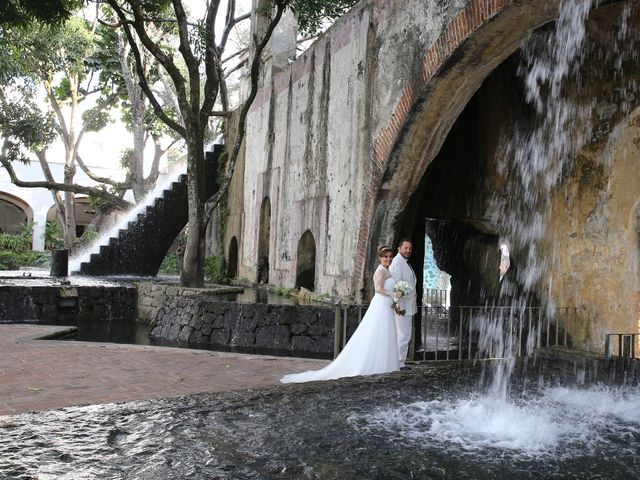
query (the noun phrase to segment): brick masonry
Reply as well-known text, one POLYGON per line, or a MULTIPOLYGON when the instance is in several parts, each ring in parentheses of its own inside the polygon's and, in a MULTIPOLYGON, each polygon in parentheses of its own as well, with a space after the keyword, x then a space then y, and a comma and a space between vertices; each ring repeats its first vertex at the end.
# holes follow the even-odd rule
POLYGON ((374 140, 371 180, 364 194, 363 205, 360 223, 353 279, 354 291, 361 282, 368 253, 367 246, 370 240, 377 195, 382 184, 384 174, 401 131, 409 119, 410 113, 427 85, 450 56, 473 32, 513 2, 513 0, 474 0, 454 17, 442 31, 439 38, 426 53, 422 61, 422 71, 406 85, 389 121, 380 131, 374 140))

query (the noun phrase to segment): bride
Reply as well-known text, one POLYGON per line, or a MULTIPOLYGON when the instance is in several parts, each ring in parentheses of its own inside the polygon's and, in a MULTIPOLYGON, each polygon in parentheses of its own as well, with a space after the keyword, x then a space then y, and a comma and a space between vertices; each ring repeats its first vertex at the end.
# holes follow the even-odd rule
POLYGON ((393 291, 395 282, 388 270, 393 257, 393 252, 387 245, 379 247, 378 252, 380 263, 375 272, 373 279, 376 292, 360 324, 340 354, 327 366, 318 370, 286 375, 279 381, 283 383, 296 383, 340 378, 345 377, 391 372, 399 370, 397 338, 395 319, 392 307, 393 299, 397 296, 393 291))

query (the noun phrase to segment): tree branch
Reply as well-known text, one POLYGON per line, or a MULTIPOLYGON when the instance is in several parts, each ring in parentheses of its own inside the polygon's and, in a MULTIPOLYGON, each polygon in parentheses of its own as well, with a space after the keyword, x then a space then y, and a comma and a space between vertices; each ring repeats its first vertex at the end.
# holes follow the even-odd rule
MULTIPOLYGON (((173 0, 173 4, 178 26, 179 44, 178 48, 184 60, 189 76, 189 96, 191 105, 195 106, 200 104, 200 75, 198 66, 198 62, 193 54, 189 41, 188 21, 182 4, 182 0, 173 0)), ((217 4, 217 2, 212 2, 212 4, 217 4)))
POLYGON ((76 153, 75 158, 82 171, 90 178, 95 181, 99 183, 107 184, 119 189, 126 190, 131 188, 130 171, 123 182, 119 182, 112 179, 108 177, 102 177, 93 173, 88 167, 82 159, 78 153, 76 153))
POLYGON ((12 183, 18 187, 31 188, 44 188, 50 190, 70 192, 78 194, 92 195, 103 198, 111 202, 115 205, 122 208, 131 208, 131 204, 117 196, 96 188, 77 185, 60 183, 49 181, 23 181, 18 179, 14 169, 10 162, 5 158, 5 148, 3 144, 3 151, 0 157, 0 162, 7 171, 12 183))
POLYGON ((240 62, 234 67, 228 71, 225 71, 224 76, 224 78, 228 78, 233 72, 238 70, 247 63, 248 60, 246 59, 240 62))
POLYGON ((222 60, 221 63, 223 64, 232 59, 248 51, 248 48, 243 48, 230 55, 222 60))
MULTIPOLYGON (((58 218, 60 225, 64 225, 65 211, 65 207, 62 199, 58 191, 52 190, 50 192, 54 201, 58 218)), ((49 167, 45 151, 37 151, 36 155, 40 163, 42 171, 47 181, 54 182, 53 176, 49 167)))
POLYGON ((261 55, 278 23, 287 5, 287 0, 275 0, 277 10, 275 15, 269 24, 262 40, 258 43, 257 37, 254 34, 255 52, 251 63, 250 74, 251 89, 247 99, 244 103, 240 111, 238 122, 237 135, 231 152, 229 158, 224 180, 218 191, 206 202, 204 220, 205 224, 208 223, 214 210, 220 201, 223 195, 225 195, 229 186, 244 136, 245 132, 246 117, 253 102, 257 94, 261 60, 261 55))
POLYGON ((168 116, 156 98, 147 82, 142 60, 141 55, 136 42, 128 26, 132 25, 138 36, 147 49, 165 69, 172 79, 178 95, 179 104, 186 105, 186 95, 184 89, 184 79, 171 59, 166 56, 159 46, 154 43, 147 35, 142 22, 137 16, 140 11, 134 15, 134 20, 133 24, 127 18, 124 11, 121 9, 116 0, 107 0, 107 2, 117 14, 119 18, 135 59, 136 70, 140 81, 139 83, 154 109, 154 113, 167 125, 183 137, 187 135, 184 127, 176 122, 168 116))
POLYGON ((219 1, 215 1, 208 6, 205 22, 205 56, 204 60, 205 72, 204 100, 200 112, 200 122, 208 122, 209 114, 214 107, 220 82, 219 72, 220 58, 220 52, 215 44, 215 18, 217 15, 217 10, 219 5, 219 1))

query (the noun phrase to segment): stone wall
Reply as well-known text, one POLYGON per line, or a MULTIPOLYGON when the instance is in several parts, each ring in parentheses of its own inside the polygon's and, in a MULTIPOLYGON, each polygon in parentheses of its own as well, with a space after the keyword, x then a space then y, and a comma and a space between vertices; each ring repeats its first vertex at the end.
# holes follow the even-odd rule
POLYGON ((30 286, 2 285, 0 289, 0 322, 33 321, 40 323, 57 323, 68 321, 73 324, 76 320, 93 318, 106 319, 129 319, 133 318, 136 306, 137 291, 133 286, 114 286, 108 287, 86 286, 30 286))
POLYGON ((529 33, 554 15, 555 0, 533 0, 524 4, 508 0, 462 0, 454 2, 426 2, 422 0, 364 0, 358 3, 292 64, 280 69, 265 67, 262 84, 248 116, 243 169, 234 171, 235 184, 229 189, 229 219, 225 235, 225 249, 235 236, 239 243, 239 276, 255 279, 259 257, 260 206, 267 197, 271 206, 269 249, 269 283, 289 287, 294 286, 298 267, 297 248, 304 232, 312 232, 316 245, 315 289, 324 293, 350 295, 365 302, 372 295, 371 278, 377 262, 376 247, 409 235, 414 221, 402 223, 401 215, 460 112, 491 71, 518 48, 529 33))
MULTIPOLYGON (((204 289, 195 289, 156 283, 138 283, 138 319, 152 326, 151 336, 157 339, 172 342, 231 347, 254 348, 275 353, 305 354, 329 358, 333 354, 334 344, 335 306, 288 305, 279 305, 263 303, 244 303, 222 300, 215 295, 239 290, 231 287, 219 287, 204 289)), ((348 316, 347 338, 354 332, 358 322, 358 311, 351 309, 348 316)))
POLYGON ((304 306, 225 302, 209 297, 193 297, 173 296, 167 298, 155 317, 155 326, 151 332, 152 337, 183 342, 233 347, 256 348, 276 351, 287 351, 293 354, 303 353, 329 355, 333 354, 333 336, 335 316, 335 308, 304 306))

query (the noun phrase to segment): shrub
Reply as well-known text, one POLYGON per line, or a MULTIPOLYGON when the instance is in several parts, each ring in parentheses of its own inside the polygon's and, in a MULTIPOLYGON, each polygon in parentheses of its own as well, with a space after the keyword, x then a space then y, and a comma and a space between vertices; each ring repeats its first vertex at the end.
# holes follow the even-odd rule
POLYGON ((56 219, 47 222, 45 226, 45 249, 49 250, 63 248, 64 244, 62 237, 62 233, 59 225, 56 219))
POLYGON ((15 252, 3 250, 0 250, 0 270, 17 270, 23 267, 38 267, 45 268, 50 265, 50 254, 47 252, 36 252, 32 251, 22 252, 15 252))
POLYGON ((226 267, 224 257, 222 254, 217 254, 205 258, 204 263, 204 273, 206 278, 210 280, 215 282, 219 282, 223 281, 226 277, 226 267))
POLYGON ((159 269, 159 274, 166 275, 179 275, 180 271, 179 260, 176 252, 172 252, 167 254, 163 260, 159 269))
POLYGON ((31 245, 31 238, 23 235, 9 234, 4 233, 0 235, 0 249, 4 250, 8 250, 12 252, 18 253, 22 253, 30 249, 31 245))

